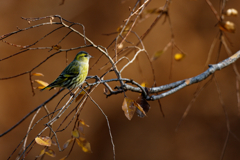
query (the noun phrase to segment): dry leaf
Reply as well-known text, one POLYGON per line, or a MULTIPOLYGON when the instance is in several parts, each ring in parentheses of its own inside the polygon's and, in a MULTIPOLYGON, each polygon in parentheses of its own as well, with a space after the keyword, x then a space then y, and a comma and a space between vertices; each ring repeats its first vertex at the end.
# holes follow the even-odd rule
POLYGON ((81 147, 83 151, 88 153, 92 153, 90 144, 85 138, 81 137, 79 139, 75 139, 77 140, 77 144, 81 147))
POLYGON ((85 91, 83 91, 76 97, 75 102, 76 102, 82 98, 82 97, 85 93, 85 91))
POLYGON ((52 142, 51 138, 47 136, 39 136, 41 137, 36 137, 35 140, 37 144, 44 146, 49 146, 47 147, 51 146, 52 142))
POLYGON ((157 59, 164 53, 163 50, 162 50, 155 52, 152 58, 152 62, 153 61, 157 59))
POLYGON ((138 98, 136 102, 138 104, 139 104, 144 111, 143 113, 138 107, 136 111, 136 112, 138 116, 142 118, 145 117, 147 112, 149 111, 150 107, 150 106, 144 97, 142 93, 138 98))
MULTIPOLYGON (((146 116, 146 114, 142 107, 136 102, 134 102, 134 104, 141 113, 142 114, 144 115, 140 115, 138 114, 139 118, 140 116, 141 118, 146 116)), ((136 112, 138 113, 140 112, 136 112)))
POLYGON ((45 153, 45 149, 41 150, 41 151, 38 157, 40 157, 45 153))
POLYGON ((61 49, 61 46, 59 45, 54 45, 51 47, 55 50, 57 50, 61 49))
POLYGON ((31 73, 32 76, 45 76, 41 73, 31 73))
POLYGON ((80 137, 79 133, 77 129, 74 129, 74 131, 72 131, 72 136, 75 138, 79 138, 80 137))
POLYGON ((84 131, 83 126, 79 126, 79 128, 78 129, 81 135, 84 135, 84 131))
POLYGON ((41 87, 45 87, 49 85, 48 83, 41 80, 34 80, 35 82, 41 85, 43 86, 41 87))
POLYGON ((63 148, 64 149, 66 149, 73 140, 73 138, 68 140, 64 143, 63 148))
POLYGON ((122 105, 122 109, 124 112, 126 117, 130 120, 131 120, 136 110, 136 106, 134 104, 134 100, 128 99, 130 98, 125 97, 122 105))
POLYGON ((56 157, 56 156, 55 152, 51 149, 47 149, 46 147, 45 151, 45 155, 46 154, 52 157, 56 157))
MULTIPOLYGON (((123 33, 127 33, 128 32, 130 28, 130 24, 127 24, 127 25, 124 29, 123 33)), ((117 32, 120 33, 122 31, 123 27, 123 25, 121 25, 121 26, 117 28, 117 32)))
POLYGON ((81 118, 79 121, 83 126, 90 127, 90 126, 85 123, 81 118))
POLYGON ((40 89, 40 90, 46 87, 44 86, 39 86, 34 89, 40 89))

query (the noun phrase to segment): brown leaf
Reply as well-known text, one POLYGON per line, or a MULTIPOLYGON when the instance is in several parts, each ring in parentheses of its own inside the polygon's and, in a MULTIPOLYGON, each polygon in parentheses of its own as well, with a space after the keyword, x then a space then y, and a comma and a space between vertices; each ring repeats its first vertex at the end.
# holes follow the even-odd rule
POLYGON ((75 102, 76 102, 82 98, 82 97, 85 93, 85 91, 83 91, 76 97, 75 102))
POLYGON ((37 156, 40 157, 44 154, 45 154, 45 149, 44 149, 42 150, 41 150, 40 154, 37 156))
POLYGON ((88 153, 92 153, 90 144, 85 138, 81 137, 77 139, 76 140, 78 145, 81 147, 83 151, 88 153))
POLYGON ((81 135, 84 135, 84 130, 83 126, 79 126, 79 128, 78 129, 81 135))
POLYGON ((41 137, 36 137, 35 140, 37 144, 44 146, 49 146, 47 147, 51 146, 52 142, 51 138, 47 136, 39 136, 41 137))
POLYGON ((81 118, 79 121, 83 126, 90 127, 90 126, 85 123, 81 118))
POLYGON ((136 102, 134 102, 134 104, 137 108, 137 111, 138 109, 141 113, 142 114, 144 115, 139 115, 138 111, 137 113, 140 118, 141 116, 141 118, 146 116, 146 114, 142 107, 136 102))
POLYGON ((61 46, 59 45, 54 45, 51 47, 55 50, 57 50, 61 49, 61 46))
POLYGON ((45 155, 46 154, 52 157, 56 157, 56 156, 55 152, 51 149, 47 149, 46 147, 45 151, 45 155))
POLYGON ((64 143, 63 148, 64 149, 66 149, 73 140, 73 138, 68 140, 64 143))
POLYGON ((164 53, 163 50, 162 50, 155 52, 152 58, 152 62, 153 61, 157 59, 164 53))
POLYGON ((143 113, 138 107, 136 111, 136 112, 138 116, 142 118, 145 117, 147 112, 149 111, 150 107, 150 106, 144 97, 142 93, 138 98, 136 102, 138 104, 139 104, 144 111, 143 113))
POLYGON ((122 105, 122 109, 124 112, 126 117, 130 120, 131 120, 136 110, 136 106, 134 104, 134 100, 128 99, 130 98, 125 97, 122 105))
POLYGON ((74 131, 72 131, 72 136, 75 138, 79 138, 80 137, 79 133, 77 129, 74 129, 74 131))
POLYGON ((172 46, 172 42, 170 41, 164 48, 164 49, 156 52, 151 59, 151 61, 153 61, 159 58, 162 54, 166 52, 169 47, 172 46))
POLYGON ((45 76, 41 73, 31 73, 32 76, 45 76))

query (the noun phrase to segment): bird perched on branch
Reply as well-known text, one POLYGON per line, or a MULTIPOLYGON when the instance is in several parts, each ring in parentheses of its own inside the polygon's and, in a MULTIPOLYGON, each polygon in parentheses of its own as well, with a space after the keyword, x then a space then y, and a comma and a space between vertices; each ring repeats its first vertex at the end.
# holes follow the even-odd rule
POLYGON ((80 51, 76 56, 74 60, 65 68, 55 81, 54 81, 50 84, 41 90, 44 90, 48 88, 52 89, 55 87, 61 87, 69 89, 70 91, 75 88, 78 87, 80 87, 84 82, 87 76, 88 72, 89 64, 89 60, 92 56, 88 54, 88 53, 84 51, 80 51))

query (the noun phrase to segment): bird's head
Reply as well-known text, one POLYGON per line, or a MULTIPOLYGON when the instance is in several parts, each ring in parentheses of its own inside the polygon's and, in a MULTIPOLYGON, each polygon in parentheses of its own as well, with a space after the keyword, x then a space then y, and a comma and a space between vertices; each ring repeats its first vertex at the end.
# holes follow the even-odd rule
POLYGON ((88 53, 84 51, 81 51, 76 55, 75 60, 77 60, 83 62, 87 62, 92 56, 88 54, 88 53))

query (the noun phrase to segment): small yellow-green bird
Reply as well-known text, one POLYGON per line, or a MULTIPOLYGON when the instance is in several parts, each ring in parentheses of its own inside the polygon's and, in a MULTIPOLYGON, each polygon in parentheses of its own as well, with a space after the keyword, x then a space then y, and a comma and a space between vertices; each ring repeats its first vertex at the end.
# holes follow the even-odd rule
POLYGON ((87 76, 89 67, 89 60, 92 56, 88 54, 88 53, 84 51, 80 51, 76 56, 74 60, 64 69, 57 79, 50 84, 41 90, 44 90, 48 88, 52 89, 55 87, 61 87, 66 88, 70 90, 75 89, 73 88, 79 87, 83 84, 87 76))

